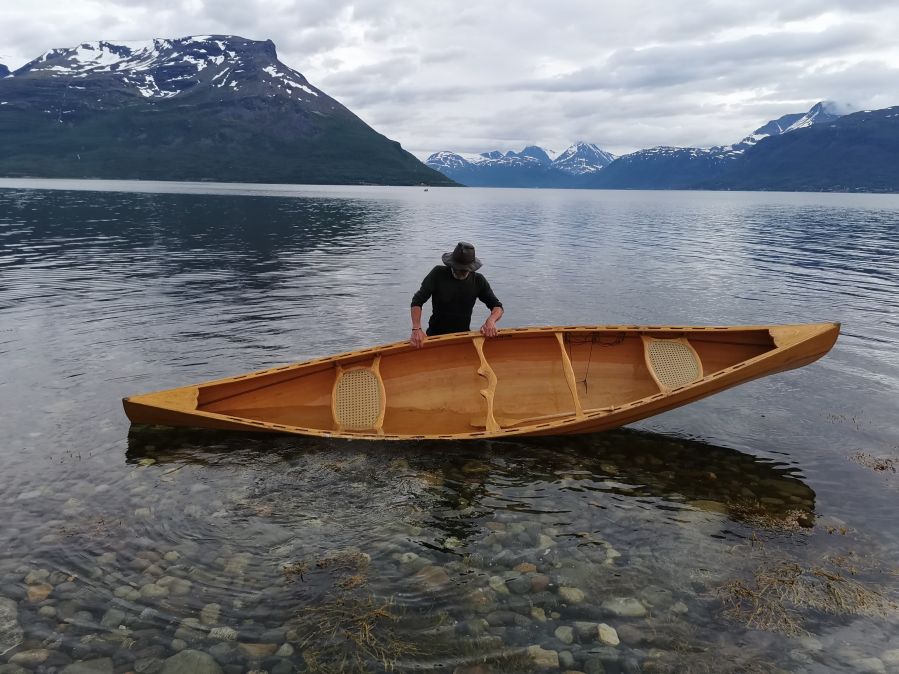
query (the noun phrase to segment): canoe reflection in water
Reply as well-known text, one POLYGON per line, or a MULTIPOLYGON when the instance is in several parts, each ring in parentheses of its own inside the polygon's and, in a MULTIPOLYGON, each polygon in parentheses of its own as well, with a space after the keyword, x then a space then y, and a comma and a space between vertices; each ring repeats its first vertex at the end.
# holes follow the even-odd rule
MULTIPOLYGON (((751 527, 790 529, 814 527, 816 493, 802 481, 795 467, 725 447, 627 429, 580 436, 529 438, 452 444, 438 441, 353 443, 338 440, 133 425, 128 436, 127 462, 145 465, 240 467, 257 472, 256 482, 269 482, 265 490, 289 499, 284 483, 303 491, 303 500, 323 501, 321 508, 341 509, 342 482, 366 480, 384 503, 408 502, 420 495, 419 509, 464 511, 472 515, 433 522, 454 537, 467 538, 480 528, 479 521, 495 511, 542 514, 556 511, 564 521, 565 513, 588 507, 613 509, 623 504, 638 504, 649 510, 661 510, 674 520, 696 511, 719 514, 751 527)), ((214 479, 228 479, 217 471, 214 479)))

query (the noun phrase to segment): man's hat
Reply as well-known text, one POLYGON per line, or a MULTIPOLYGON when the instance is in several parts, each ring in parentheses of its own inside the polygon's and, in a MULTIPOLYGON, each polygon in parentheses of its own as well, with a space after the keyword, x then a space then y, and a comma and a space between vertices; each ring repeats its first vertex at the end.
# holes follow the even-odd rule
POLYGON ((475 271, 481 267, 482 263, 475 255, 475 248, 471 243, 463 242, 459 242, 453 251, 442 255, 442 260, 444 264, 458 270, 475 271))

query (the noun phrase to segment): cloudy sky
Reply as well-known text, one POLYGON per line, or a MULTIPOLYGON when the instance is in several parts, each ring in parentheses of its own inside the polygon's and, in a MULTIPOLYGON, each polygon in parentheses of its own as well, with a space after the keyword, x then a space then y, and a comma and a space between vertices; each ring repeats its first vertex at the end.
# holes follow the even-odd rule
POLYGON ((442 148, 465 152, 516 149, 532 143, 559 151, 578 139, 593 142, 617 154, 657 145, 707 146, 735 142, 769 119, 804 110, 823 98, 861 110, 899 105, 899 3, 895 0, 565 0, 361 0, 349 4, 333 0, 1 0, 0 5, 0 61, 13 69, 51 49, 96 40, 135 40, 205 34, 232 34, 275 41, 281 59, 376 128, 422 158, 442 148))

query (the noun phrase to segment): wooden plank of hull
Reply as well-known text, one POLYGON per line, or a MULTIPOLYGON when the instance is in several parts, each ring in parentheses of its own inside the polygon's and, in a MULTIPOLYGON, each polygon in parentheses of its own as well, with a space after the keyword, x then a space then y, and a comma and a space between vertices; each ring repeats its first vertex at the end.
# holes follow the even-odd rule
POLYGON ((355 439, 456 439, 585 433, 612 429, 666 411, 753 379, 811 363, 829 351, 839 334, 839 323, 805 325, 730 327, 644 326, 575 326, 502 329, 498 338, 486 341, 476 333, 458 333, 429 339, 422 351, 415 351, 404 341, 186 387, 124 399, 127 417, 134 423, 300 434, 355 439), (340 430, 333 417, 333 390, 339 371, 359 367, 372 368, 378 377, 383 407, 371 431, 340 430), (659 383, 650 361, 645 362, 644 339, 682 340, 699 359, 699 379, 671 390, 659 383))

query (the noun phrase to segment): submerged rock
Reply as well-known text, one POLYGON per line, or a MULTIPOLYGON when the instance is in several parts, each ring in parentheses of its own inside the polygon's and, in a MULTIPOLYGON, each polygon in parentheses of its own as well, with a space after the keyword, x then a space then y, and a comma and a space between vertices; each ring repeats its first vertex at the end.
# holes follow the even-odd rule
POLYGON ((223 674, 221 667, 216 662, 212 656, 207 653, 196 650, 185 650, 168 658, 165 663, 161 674, 223 674))
POLYGON ((560 664, 557 651, 544 649, 538 645, 532 645, 527 648, 527 653, 534 662, 537 667, 547 669, 558 669, 560 664))
POLYGON ((613 646, 617 646, 620 642, 617 632, 614 628, 604 623, 600 623, 598 626, 598 635, 601 642, 613 646))
POLYGON ((114 668, 112 659, 107 657, 77 662, 70 664, 63 669, 61 674, 113 674, 114 668))
POLYGON ((12 600, 4 597, 0 597, 0 656, 22 643, 24 636, 23 631, 17 620, 17 604, 12 600))
POLYGON ((641 617, 646 615, 646 608, 638 599, 627 597, 616 597, 602 602, 602 608, 617 616, 628 617, 641 617))
POLYGON ((567 603, 577 604, 583 602, 585 597, 584 592, 577 588, 569 587, 559 587, 559 594, 567 603))
POLYGON ((10 658, 10 663, 28 667, 32 667, 44 663, 50 655, 50 651, 46 649, 34 649, 17 653, 10 658))

